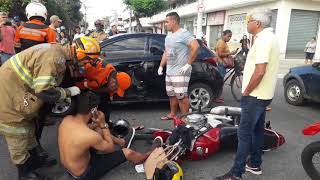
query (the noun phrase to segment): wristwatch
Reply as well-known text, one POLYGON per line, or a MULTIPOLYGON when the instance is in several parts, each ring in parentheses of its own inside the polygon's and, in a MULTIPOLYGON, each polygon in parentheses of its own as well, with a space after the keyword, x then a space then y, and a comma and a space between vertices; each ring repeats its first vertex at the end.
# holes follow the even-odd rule
POLYGON ((109 129, 109 126, 106 122, 103 127, 99 127, 102 129, 109 129))

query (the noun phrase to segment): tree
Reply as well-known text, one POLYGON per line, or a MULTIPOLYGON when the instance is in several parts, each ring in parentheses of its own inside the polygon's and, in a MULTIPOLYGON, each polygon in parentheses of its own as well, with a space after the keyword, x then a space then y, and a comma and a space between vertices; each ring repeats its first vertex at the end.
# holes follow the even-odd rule
POLYGON ((163 0, 123 0, 123 2, 129 9, 133 10, 133 12, 135 19, 137 23, 137 31, 139 32, 143 30, 141 23, 139 19, 141 17, 150 17, 155 14, 161 11, 167 7, 167 2, 163 0))
MULTIPOLYGON (((63 25, 69 28, 70 29, 79 22, 80 22, 83 17, 82 13, 80 12, 81 4, 80 0, 38 0, 38 1, 43 3, 46 7, 48 11, 48 20, 51 15, 58 15, 63 21, 63 25)), ((36 0, 0 0, 0 10, 9 12, 9 17, 18 16, 23 20, 26 22, 27 18, 25 14, 25 8, 29 2, 34 1, 36 0)), ((49 23, 49 20, 46 21, 49 23)))

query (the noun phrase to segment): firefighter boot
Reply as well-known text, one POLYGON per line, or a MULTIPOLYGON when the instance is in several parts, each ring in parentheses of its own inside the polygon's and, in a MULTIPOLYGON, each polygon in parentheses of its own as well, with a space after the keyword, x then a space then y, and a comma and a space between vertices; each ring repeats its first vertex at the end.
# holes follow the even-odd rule
POLYGON ((30 155, 34 157, 36 159, 37 159, 41 167, 47 167, 52 166, 57 164, 57 160, 54 158, 50 156, 49 155, 41 146, 42 145, 38 145, 38 146, 29 151, 30 155))
POLYGON ((18 180, 51 180, 51 179, 40 174, 34 171, 35 169, 39 168, 39 166, 36 162, 35 159, 29 158, 24 164, 16 165, 18 170, 18 180))

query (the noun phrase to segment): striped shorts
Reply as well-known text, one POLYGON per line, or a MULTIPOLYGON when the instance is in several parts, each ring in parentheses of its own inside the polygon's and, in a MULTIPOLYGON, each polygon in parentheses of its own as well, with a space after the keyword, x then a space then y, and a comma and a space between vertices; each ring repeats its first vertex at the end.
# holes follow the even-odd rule
POLYGON ((182 99, 187 96, 188 96, 188 87, 190 79, 190 76, 180 75, 166 75, 166 91, 168 96, 171 97, 176 96, 178 100, 179 99, 182 99))

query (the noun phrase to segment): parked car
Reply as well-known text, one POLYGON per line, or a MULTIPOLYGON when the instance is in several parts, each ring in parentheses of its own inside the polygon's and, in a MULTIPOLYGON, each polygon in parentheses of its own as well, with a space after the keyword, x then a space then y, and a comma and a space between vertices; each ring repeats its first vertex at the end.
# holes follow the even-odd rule
MULTIPOLYGON (((115 97, 113 102, 116 103, 139 102, 147 102, 168 101, 168 96, 166 95, 165 82, 165 75, 159 76, 157 72, 165 46, 165 35, 160 34, 142 33, 136 33, 132 34, 124 34, 116 36, 111 39, 104 40, 101 45, 104 62, 113 64, 118 71, 126 72, 131 75, 133 83, 130 89, 126 91, 124 98, 115 97)), ((223 81, 215 66, 210 63, 215 56, 213 52, 203 45, 199 39, 200 49, 196 60, 192 65, 192 73, 189 85, 189 91, 190 107, 197 109, 200 105, 204 108, 209 107, 213 99, 220 95, 222 91, 223 81)))
MULTIPOLYGON (((113 38, 105 40, 101 42, 102 54, 101 58, 103 58, 104 63, 112 63, 118 71, 122 71, 128 73, 132 78, 132 85, 125 93, 124 97, 114 97, 113 103, 155 102, 168 101, 168 96, 166 95, 165 82, 165 75, 159 76, 157 72, 164 49, 165 35, 145 33, 136 33, 134 34, 127 34, 115 35, 113 38)), ((215 61, 213 52, 203 45, 199 39, 200 49, 196 60, 192 65, 192 72, 189 87, 189 93, 190 107, 194 109, 198 109, 200 105, 204 108, 210 107, 212 100, 219 96, 222 92, 223 80, 216 68, 215 61)), ((52 110, 51 116, 58 116, 62 117, 71 113, 75 110, 76 103, 69 98, 62 102, 56 103, 52 110)), ((61 86, 64 87, 69 87, 73 82, 68 68, 61 86)))
POLYGON ((311 100, 316 102, 320 102, 320 63, 318 62, 309 65, 291 68, 287 74, 285 76, 283 80, 285 98, 288 103, 294 105, 302 105, 307 100, 311 100))

